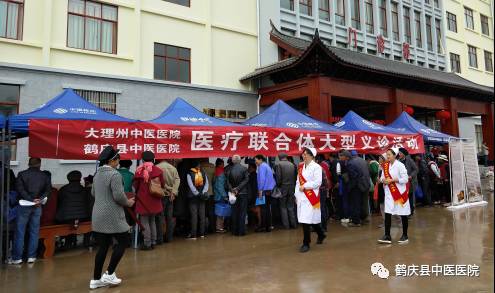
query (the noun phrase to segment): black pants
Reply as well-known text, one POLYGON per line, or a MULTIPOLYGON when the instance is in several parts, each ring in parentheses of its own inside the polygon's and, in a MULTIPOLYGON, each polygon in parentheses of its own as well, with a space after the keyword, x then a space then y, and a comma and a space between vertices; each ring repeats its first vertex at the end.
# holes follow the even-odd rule
POLYGON ((321 226, 324 231, 328 230, 327 229, 327 221, 329 216, 328 213, 327 198, 328 190, 324 189, 320 189, 320 199, 321 219, 321 226))
POLYGON ((197 197, 193 197, 195 198, 190 198, 189 204, 191 220, 191 237, 195 238, 198 236, 205 236, 206 220, 206 215, 205 217, 206 209, 206 201, 203 200, 197 197), (199 229, 198 226, 198 218, 199 220, 199 229))
POLYGON ((270 231, 271 229, 272 222, 271 203, 271 196, 270 196, 268 191, 263 191, 263 195, 265 196, 265 204, 260 206, 261 208, 261 224, 260 228, 263 228, 267 230, 265 231, 270 231))
POLYGON ((304 236, 303 241, 303 245, 309 246, 309 245, 311 242, 311 227, 313 227, 313 231, 317 233, 318 237, 318 238, 322 238, 324 235, 323 230, 322 232, 321 225, 319 224, 308 224, 302 223, 304 236))
MULTIPOLYGON (((391 221, 392 215, 388 213, 385 213, 385 234, 386 236, 390 236, 391 221)), ((403 235, 407 237, 409 235, 407 234, 408 228, 408 216, 401 216, 403 232, 403 235)))
POLYGON ((431 205, 432 203, 430 187, 430 181, 428 177, 424 177, 419 180, 419 187, 420 185, 423 193, 423 204, 426 205, 431 205))
POLYGON ((246 234, 246 228, 245 221, 247 213, 247 205, 248 201, 247 194, 238 195, 235 203, 232 208, 232 234, 237 236, 241 236, 246 234))
POLYGON ((349 193, 350 210, 351 218, 352 222, 355 224, 360 224, 361 220, 362 202, 362 195, 363 193, 357 188, 352 188, 349 193))
POLYGON ((113 244, 113 239, 117 240, 117 244, 113 246, 113 250, 108 268, 108 274, 113 274, 125 251, 129 244, 129 235, 127 232, 121 233, 108 234, 104 233, 94 232, 95 237, 98 245, 98 250, 95 259, 94 276, 94 280, 98 280, 101 278, 103 266, 104 264, 109 247, 113 244))
POLYGON ((162 202, 163 204, 163 212, 157 216, 156 224, 157 226, 157 243, 170 242, 173 240, 174 231, 173 208, 173 202, 171 201, 169 196, 163 198, 162 202), (163 226, 164 222, 166 225, 166 232, 163 231, 163 226))

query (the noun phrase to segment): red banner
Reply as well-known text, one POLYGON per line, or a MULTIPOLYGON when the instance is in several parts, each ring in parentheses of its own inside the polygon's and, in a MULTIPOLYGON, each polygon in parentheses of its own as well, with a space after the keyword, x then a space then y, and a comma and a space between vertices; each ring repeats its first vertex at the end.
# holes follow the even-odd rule
POLYGON ((423 136, 419 134, 411 135, 380 134, 361 132, 330 133, 318 131, 310 131, 298 129, 280 129, 261 127, 215 127, 193 126, 163 125, 140 122, 132 123, 124 122, 47 120, 31 120, 29 128, 29 155, 35 157, 58 159, 83 159, 92 160, 97 158, 101 150, 107 145, 111 145, 120 150, 121 157, 125 159, 138 159, 143 151, 149 150, 154 152, 157 158, 189 158, 212 157, 227 157, 237 154, 244 156, 253 156, 257 154, 263 154, 267 156, 275 156, 282 151, 291 155, 299 155, 304 147, 315 147, 319 152, 324 153, 336 152, 343 149, 356 150, 360 153, 381 153, 392 147, 404 147, 412 154, 424 152, 423 136))

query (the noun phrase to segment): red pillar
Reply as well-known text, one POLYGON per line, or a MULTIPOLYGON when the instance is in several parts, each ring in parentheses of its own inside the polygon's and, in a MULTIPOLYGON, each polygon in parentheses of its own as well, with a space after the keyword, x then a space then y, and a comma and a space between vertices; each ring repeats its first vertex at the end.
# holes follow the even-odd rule
POLYGON ((402 112, 404 110, 405 106, 404 102, 406 98, 405 95, 404 91, 397 89, 396 88, 393 94, 393 97, 391 98, 392 102, 386 106, 385 116, 385 120, 386 124, 392 123, 402 112))
POLYGON ((489 160, 493 161, 494 159, 494 150, 495 152, 494 145, 494 104, 492 103, 487 103, 486 108, 486 114, 482 116, 482 123, 483 139, 484 141, 487 145, 489 149, 489 160))
POLYGON ((331 116, 331 98, 330 94, 322 91, 322 84, 323 80, 318 76, 316 76, 311 79, 308 95, 308 112, 312 117, 321 121, 328 122, 331 116))
POLYGON ((458 116, 457 99, 453 97, 451 97, 446 99, 446 110, 449 111, 451 115, 450 119, 448 119, 444 121, 442 121, 442 131, 453 136, 459 137, 459 133, 458 116))

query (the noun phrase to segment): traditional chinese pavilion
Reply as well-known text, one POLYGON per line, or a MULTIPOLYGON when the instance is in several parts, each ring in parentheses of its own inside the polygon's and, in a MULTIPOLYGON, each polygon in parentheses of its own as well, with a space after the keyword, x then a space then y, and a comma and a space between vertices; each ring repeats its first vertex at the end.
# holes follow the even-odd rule
MULTIPOLYGON (((478 115, 482 117, 484 139, 493 150, 494 101, 493 94, 495 89, 471 82, 453 73, 440 71, 359 52, 352 49, 332 47, 325 44, 316 32, 311 41, 284 34, 272 26, 269 38, 279 47, 279 62, 259 68, 239 80, 244 81, 255 81, 259 84, 260 106, 268 106, 280 99, 299 109, 305 109, 309 115, 326 122, 334 122, 336 116, 342 116, 350 110, 361 109, 361 115, 368 119, 379 120, 383 119, 387 124, 393 122, 406 108, 412 108, 419 112, 429 113, 430 117, 441 112, 441 131, 458 137, 458 117, 464 115, 478 115)), ((493 151, 489 155, 493 161, 493 151)))

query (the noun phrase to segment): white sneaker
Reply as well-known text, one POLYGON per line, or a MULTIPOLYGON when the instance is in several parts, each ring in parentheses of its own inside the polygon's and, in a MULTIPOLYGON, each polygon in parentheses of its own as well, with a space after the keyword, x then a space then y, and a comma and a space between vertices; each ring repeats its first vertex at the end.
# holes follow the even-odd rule
POLYGON ((22 259, 14 260, 12 260, 12 259, 8 261, 8 264, 11 265, 19 265, 23 263, 22 259))
POLYGON ((341 219, 341 223, 348 223, 351 221, 349 219, 345 218, 343 219, 341 219))
POLYGON ((115 271, 113 274, 109 275, 108 272, 105 272, 102 277, 101 280, 103 283, 110 285, 118 285, 123 281, 117 277, 115 273, 115 271))
POLYGON ((31 264, 35 262, 36 260, 36 258, 28 258, 27 262, 31 264))
POLYGON ((89 284, 90 289, 95 289, 103 287, 105 287, 109 284, 104 283, 101 279, 99 280, 91 280, 90 282, 90 286, 89 284))

